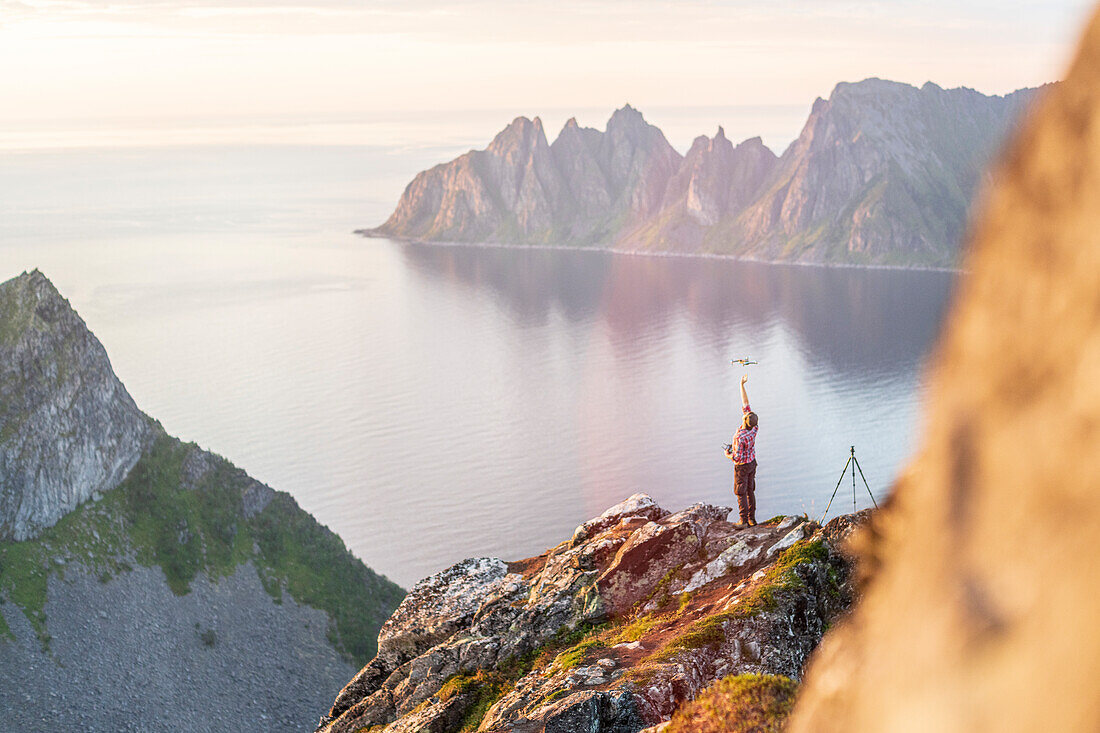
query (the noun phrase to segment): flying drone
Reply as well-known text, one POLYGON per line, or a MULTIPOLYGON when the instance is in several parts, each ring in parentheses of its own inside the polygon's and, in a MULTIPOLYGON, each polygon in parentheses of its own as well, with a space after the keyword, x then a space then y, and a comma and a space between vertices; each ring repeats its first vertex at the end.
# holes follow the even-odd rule
POLYGON ((754 364, 758 364, 759 362, 747 359, 735 359, 730 361, 731 365, 737 365, 739 364, 745 366, 754 364))

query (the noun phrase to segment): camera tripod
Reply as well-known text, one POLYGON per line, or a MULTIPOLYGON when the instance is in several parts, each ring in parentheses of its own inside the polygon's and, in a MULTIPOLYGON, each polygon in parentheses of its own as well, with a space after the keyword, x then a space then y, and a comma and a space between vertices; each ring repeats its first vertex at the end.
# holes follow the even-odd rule
POLYGON ((853 514, 856 510, 856 480, 855 476, 857 468, 862 479, 876 509, 878 508, 874 497, 865 478, 854 452, 854 446, 851 446, 849 457, 843 469, 840 477, 819 524, 823 524, 841 483, 844 479, 850 465, 851 465, 853 510, 853 514))

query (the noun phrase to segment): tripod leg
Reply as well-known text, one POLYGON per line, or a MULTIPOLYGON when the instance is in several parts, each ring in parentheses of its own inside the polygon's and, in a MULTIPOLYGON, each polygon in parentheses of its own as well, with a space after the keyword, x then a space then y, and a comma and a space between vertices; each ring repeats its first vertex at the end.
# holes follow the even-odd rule
POLYGON ((874 497, 871 491, 857 459, 855 462, 855 467, 859 469, 860 477, 862 478, 869 495, 871 497, 873 504, 876 509, 878 508, 877 502, 874 497))
POLYGON ((848 468, 848 466, 852 459, 851 455, 842 470, 840 477, 825 510, 819 523, 819 524, 823 524, 832 502, 835 497, 841 483, 842 483, 848 468))
POLYGON ((855 473, 856 473, 854 457, 854 452, 853 454, 853 463, 851 472, 852 478, 852 485, 853 507, 853 513, 857 512, 856 503, 856 480, 855 473))

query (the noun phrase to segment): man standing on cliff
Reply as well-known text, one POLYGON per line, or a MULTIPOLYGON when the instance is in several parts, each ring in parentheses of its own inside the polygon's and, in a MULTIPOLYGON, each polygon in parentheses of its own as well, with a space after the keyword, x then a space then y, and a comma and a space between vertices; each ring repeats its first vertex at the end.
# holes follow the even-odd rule
POLYGON ((758 416, 751 411, 745 386, 747 374, 742 377, 740 387, 742 401, 743 419, 742 425, 735 434, 726 454, 734 464, 734 491, 737 496, 740 521, 736 526, 740 528, 756 525, 755 510, 755 478, 757 463, 755 456, 755 441, 757 433, 758 416))

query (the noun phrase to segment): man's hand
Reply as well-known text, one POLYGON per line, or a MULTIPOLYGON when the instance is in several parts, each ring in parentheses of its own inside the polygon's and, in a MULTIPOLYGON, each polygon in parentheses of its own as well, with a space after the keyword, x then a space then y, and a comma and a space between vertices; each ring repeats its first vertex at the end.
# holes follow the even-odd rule
POLYGON ((741 384, 743 385, 747 382, 748 376, 747 374, 744 374, 741 379, 741 384))

